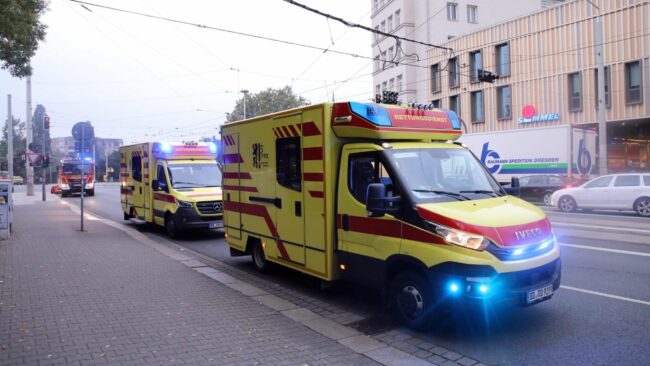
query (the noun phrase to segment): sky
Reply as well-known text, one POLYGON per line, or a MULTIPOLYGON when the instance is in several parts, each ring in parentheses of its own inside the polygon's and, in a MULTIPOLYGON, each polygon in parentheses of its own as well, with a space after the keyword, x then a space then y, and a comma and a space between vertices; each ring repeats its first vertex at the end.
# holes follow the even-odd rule
MULTIPOLYGON (((228 112, 232 111, 242 89, 255 93, 265 89, 292 86, 295 93, 314 103, 335 100, 368 100, 372 95, 371 33, 348 27, 280 0, 87 0, 92 3, 225 29, 342 51, 366 57, 355 57, 310 49, 88 6, 84 7, 68 0, 49 0, 49 8, 41 20, 48 26, 46 38, 40 45, 32 61, 32 113, 37 104, 44 105, 51 120, 51 136, 56 137, 70 136, 72 126, 78 121, 91 121, 98 137, 123 139, 126 144, 157 140, 181 141, 216 135, 228 112)), ((360 24, 370 25, 371 0, 300 0, 306 5, 360 24)), ((0 70, 0 115, 4 121, 7 115, 7 94, 12 94, 12 115, 24 121, 26 113, 26 80, 11 77, 7 70, 0 70)))

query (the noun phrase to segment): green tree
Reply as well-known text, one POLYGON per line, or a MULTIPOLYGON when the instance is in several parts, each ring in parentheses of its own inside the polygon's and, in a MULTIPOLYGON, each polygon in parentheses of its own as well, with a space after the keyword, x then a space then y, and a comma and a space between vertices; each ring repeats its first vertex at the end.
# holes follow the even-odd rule
POLYGON ((32 74, 32 69, 30 63, 31 58, 33 57, 40 41, 44 39, 46 32, 46 26, 40 22, 40 17, 46 9, 47 5, 46 0, 0 0, 0 59, 2 63, 1 69, 7 69, 15 77, 24 77, 32 74))
MULTIPOLYGON (((270 88, 255 94, 250 94, 246 96, 246 118, 250 118, 276 112, 306 105, 310 103, 304 98, 294 94, 290 86, 279 89, 270 88)), ((227 121, 231 122, 244 119, 244 103, 242 98, 238 99, 232 112, 227 114, 227 121)))
MULTIPOLYGON (((13 160, 14 170, 14 175, 17 176, 26 177, 25 168, 25 161, 21 159, 25 156, 26 145, 25 130, 25 124, 18 119, 14 118, 13 121, 14 128, 13 135, 13 144, 14 156, 13 160)), ((8 170, 7 155, 8 147, 7 143, 8 135, 7 123, 4 124, 2 138, 0 142, 0 170, 8 170)))
POLYGON ((112 168, 113 172, 107 174, 107 179, 115 181, 119 180, 120 154, 118 150, 117 150, 108 155, 107 159, 104 157, 104 153, 102 151, 102 155, 98 155, 96 167, 96 172, 98 180, 102 178, 106 173, 106 159, 108 163, 109 172, 112 168))
MULTIPOLYGON (((46 154, 51 154, 51 143, 50 130, 43 130, 43 121, 46 114, 45 106, 38 104, 35 109, 32 120, 33 142, 40 146, 40 151, 38 151, 41 155, 46 154), (43 134, 45 134, 45 145, 43 145, 43 134)), ((39 178, 42 176, 40 164, 35 164, 34 169, 35 182, 40 182, 39 178)), ((50 176, 47 173, 46 176, 50 176)))

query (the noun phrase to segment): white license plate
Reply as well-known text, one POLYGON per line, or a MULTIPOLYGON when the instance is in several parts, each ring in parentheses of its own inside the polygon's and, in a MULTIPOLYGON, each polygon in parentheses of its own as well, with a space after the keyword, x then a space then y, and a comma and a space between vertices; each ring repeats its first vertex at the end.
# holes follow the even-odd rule
POLYGON ((527 302, 530 303, 537 301, 544 298, 552 295, 553 293, 553 285, 549 285, 542 288, 534 290, 528 292, 527 297, 527 302))
POLYGON ((223 228, 223 223, 210 223, 209 225, 209 229, 214 229, 223 228))

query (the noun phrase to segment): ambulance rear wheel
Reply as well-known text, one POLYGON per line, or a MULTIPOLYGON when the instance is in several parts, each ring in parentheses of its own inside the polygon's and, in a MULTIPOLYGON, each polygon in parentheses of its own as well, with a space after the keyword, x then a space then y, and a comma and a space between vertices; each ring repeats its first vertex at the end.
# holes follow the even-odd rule
POLYGON ((165 217, 165 228, 167 233, 170 238, 174 239, 178 238, 180 233, 177 227, 171 214, 168 213, 165 217))
POLYGON ((398 274, 392 281, 390 295, 390 299, 395 318, 399 322, 410 328, 417 329, 425 328, 429 323, 433 306, 433 294, 429 282, 422 274, 411 271, 406 271, 398 274))
POLYGON ((252 252, 252 259, 254 267, 258 272, 263 273, 268 272, 270 265, 265 256, 264 249, 260 241, 256 241, 251 244, 253 245, 252 252))

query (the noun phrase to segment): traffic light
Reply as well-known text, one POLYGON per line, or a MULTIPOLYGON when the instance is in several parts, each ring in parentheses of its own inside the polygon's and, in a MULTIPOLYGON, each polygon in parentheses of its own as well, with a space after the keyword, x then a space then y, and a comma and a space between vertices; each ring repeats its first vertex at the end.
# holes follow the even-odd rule
POLYGON ((498 79, 498 76, 494 74, 489 71, 481 69, 478 69, 478 79, 479 81, 492 83, 495 81, 494 80, 498 79))
POLYGON ((46 115, 45 114, 43 121, 43 127, 46 131, 47 130, 50 128, 50 117, 46 115))
POLYGON ((382 102, 382 98, 380 94, 376 94, 375 97, 375 103, 380 104, 382 102))
POLYGON ((50 156, 48 155, 43 155, 42 158, 42 168, 46 168, 50 166, 50 156))

